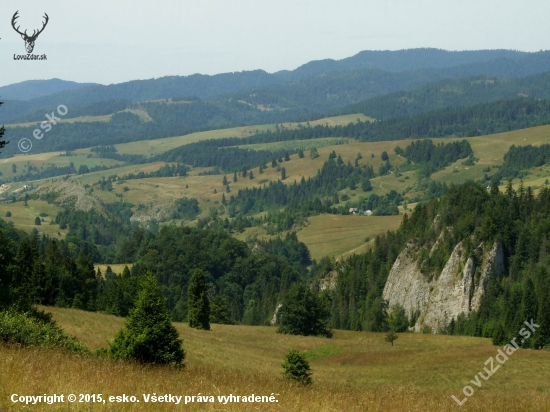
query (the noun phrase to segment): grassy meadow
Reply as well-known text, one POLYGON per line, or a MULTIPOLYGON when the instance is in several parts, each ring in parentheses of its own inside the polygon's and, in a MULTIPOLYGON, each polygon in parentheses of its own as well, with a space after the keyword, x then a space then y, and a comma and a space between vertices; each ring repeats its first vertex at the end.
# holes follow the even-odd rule
POLYGON ((389 230, 395 230, 400 226, 402 219, 402 215, 394 216, 370 216, 348 215, 333 215, 324 214, 308 218, 308 225, 297 233, 298 239, 307 245, 311 253, 312 259, 320 259, 325 256, 344 257, 353 254, 357 254, 365 252, 369 246, 370 242, 366 242, 367 237, 372 240, 377 236, 389 230))
POLYGON ((31 232, 34 227, 38 230, 39 234, 45 234, 60 239, 66 235, 67 230, 61 230, 58 225, 54 223, 57 213, 62 209, 44 201, 36 200, 29 200, 26 207, 23 202, 9 203, 0 203, 0 217, 7 222, 12 222, 16 228, 31 232), (35 220, 41 212, 48 215, 40 218, 42 219, 41 225, 35 225, 35 220), (11 217, 6 216, 6 212, 11 212, 11 217))
MULTIPOLYGON (((191 329, 185 324, 175 323, 186 352, 186 366, 181 370, 71 355, 53 351, 0 346, 0 360, 3 372, 0 376, 0 410, 12 410, 13 406, 9 400, 10 394, 77 393, 102 393, 104 397, 122 394, 141 396, 148 393, 187 395, 268 395, 275 394, 278 403, 249 405, 236 403, 223 405, 217 403, 180 405, 135 403, 99 405, 73 404, 70 410, 104 410, 167 411, 182 408, 194 411, 210 410, 359 411, 455 411, 458 407, 451 397, 463 398, 462 389, 484 366, 485 361, 496 354, 496 349, 488 339, 439 335, 401 334, 393 347, 384 341, 384 334, 336 330, 333 339, 280 335, 271 327, 213 325, 210 332, 191 329), (313 371, 314 384, 306 388, 283 381, 280 376, 283 355, 290 349, 297 349, 306 353, 313 371)), ((550 369, 550 351, 518 350, 488 381, 481 380, 482 385, 460 409, 466 411, 547 411, 549 407, 550 369)), ((105 347, 125 321, 121 318, 71 309, 46 308, 54 314, 54 318, 68 333, 76 335, 92 349, 105 347)), ((29 406, 33 410, 67 410, 67 404, 29 406)))

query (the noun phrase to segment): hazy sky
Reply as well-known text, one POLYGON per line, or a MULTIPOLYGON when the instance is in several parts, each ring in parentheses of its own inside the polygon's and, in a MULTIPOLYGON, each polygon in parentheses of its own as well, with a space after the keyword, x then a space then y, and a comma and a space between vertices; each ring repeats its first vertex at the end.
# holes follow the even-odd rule
POLYGON ((126 0, 32 0, 2 0, 0 7, 0 86, 31 79, 59 78, 82 82, 94 82, 106 84, 171 75, 214 74, 223 72, 262 69, 271 72, 283 69, 293 69, 306 62, 326 58, 339 59, 353 55, 362 50, 392 50, 421 47, 433 47, 451 50, 494 49, 501 48, 534 51, 550 49, 550 0, 383 0, 158 0, 154 1, 126 0), (14 61, 13 54, 26 54, 23 41, 11 26, 11 18, 17 9, 20 15, 19 24, 30 32, 41 27, 42 13, 47 12, 51 21, 36 42, 34 54, 47 54, 47 61, 14 61))

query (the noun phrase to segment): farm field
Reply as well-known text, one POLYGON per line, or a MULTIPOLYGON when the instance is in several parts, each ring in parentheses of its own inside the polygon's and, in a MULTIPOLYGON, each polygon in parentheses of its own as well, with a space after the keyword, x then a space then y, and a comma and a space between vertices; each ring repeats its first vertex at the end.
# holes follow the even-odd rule
POLYGON ((311 253, 312 259, 320 259, 325 256, 344 257, 353 254, 359 254, 365 252, 369 246, 370 241, 366 242, 366 237, 372 240, 377 236, 389 230, 395 230, 400 226, 403 215, 393 216, 370 216, 348 215, 333 215, 323 214, 308 218, 309 223, 301 230, 297 232, 298 239, 307 245, 311 253))
MULTIPOLYGON (((483 367, 486 360, 497 353, 489 339, 427 334, 401 334, 393 347, 384 341, 384 334, 336 330, 332 339, 275 334, 275 327, 261 327, 213 325, 210 332, 191 329, 185 324, 175 323, 187 354, 185 368, 180 370, 69 355, 58 352, 0 347, 0 358, 4 372, 0 376, 0 408, 7 408, 10 393, 101 393, 105 396, 124 394, 140 396, 147 393, 189 395, 274 394, 278 403, 258 405, 259 410, 372 411, 455 411, 458 407, 451 397, 463 398, 462 389, 483 367), (284 382, 280 376, 283 355, 290 349, 302 350, 310 360, 314 381, 312 387, 304 388, 284 382)), ((489 380, 483 383, 460 409, 467 411, 547 411, 549 406, 550 368, 550 352, 519 349, 489 380)), ((66 331, 77 336, 92 349, 104 348, 124 322, 122 318, 70 309, 47 308, 66 331)), ((142 402, 131 406, 112 404, 105 410, 174 410, 173 406, 160 404, 152 406, 142 402)), ((220 410, 221 404, 181 405, 189 410, 220 410)), ((223 410, 251 410, 250 405, 234 404, 223 405, 223 410)), ((75 404, 73 410, 90 410, 85 404, 75 404)), ((42 410, 63 410, 46 405, 42 410)))

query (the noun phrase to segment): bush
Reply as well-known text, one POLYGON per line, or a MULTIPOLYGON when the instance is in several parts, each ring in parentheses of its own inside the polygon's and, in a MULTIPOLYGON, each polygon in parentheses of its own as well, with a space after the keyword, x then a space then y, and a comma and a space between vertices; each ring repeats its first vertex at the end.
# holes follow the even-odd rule
POLYGON ((43 312, 32 311, 21 313, 14 310, 0 312, 0 342, 8 344, 16 344, 27 347, 49 347, 58 348, 78 353, 89 353, 88 348, 74 337, 69 336, 54 323, 50 319, 50 317, 43 312))
POLYGON ((392 330, 390 332, 389 331, 385 337, 385 341, 391 343, 392 347, 394 345, 394 341, 398 339, 399 335, 392 330))
POLYGON ((285 363, 282 364, 283 369, 284 367, 283 376, 287 379, 292 380, 300 383, 304 385, 308 385, 312 383, 311 372, 310 366, 308 362, 300 352, 296 350, 290 350, 285 356, 285 363))
POLYGON ((182 365, 185 355, 182 344, 177 331, 170 321, 170 317, 166 305, 166 300, 160 291, 154 277, 149 272, 144 278, 135 306, 126 320, 125 327, 118 332, 108 351, 108 355, 115 359, 134 359, 142 363, 148 363, 182 365))
POLYGON ((7 211, 5 215, 7 217, 11 217, 12 216, 11 211, 7 211))
POLYGON ((307 286, 301 283, 296 283, 290 289, 288 293, 283 300, 281 309, 279 311, 280 326, 276 332, 279 333, 308 336, 323 336, 328 338, 332 338, 332 333, 327 327, 330 316, 330 312, 324 301, 310 290, 307 286))

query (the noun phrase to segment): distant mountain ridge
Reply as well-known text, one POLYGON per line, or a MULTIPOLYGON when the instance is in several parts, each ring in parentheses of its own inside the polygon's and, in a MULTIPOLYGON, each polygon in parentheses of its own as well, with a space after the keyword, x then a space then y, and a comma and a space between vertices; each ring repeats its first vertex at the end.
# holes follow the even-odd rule
POLYGON ((362 51, 353 56, 339 60, 327 59, 309 62, 292 71, 281 71, 274 74, 294 80, 307 76, 328 72, 333 72, 363 69, 377 69, 394 72, 412 71, 422 69, 439 69, 469 64, 485 62, 499 58, 518 59, 530 53, 508 50, 449 51, 431 48, 420 48, 395 51, 362 51))
POLYGON ((0 99, 5 100, 29 100, 61 92, 79 89, 88 86, 95 85, 95 83, 80 83, 53 78, 49 80, 31 80, 0 87, 0 99))
POLYGON ((177 96, 168 94, 173 91, 170 88, 174 81, 181 83, 179 88, 185 88, 182 95, 194 95, 205 98, 242 89, 297 80, 315 74, 365 69, 376 69, 394 72, 412 71, 431 68, 435 69, 491 61, 499 58, 518 59, 531 53, 508 50, 450 51, 438 49, 422 48, 394 51, 363 51, 351 57, 338 60, 327 59, 309 62, 291 71, 285 70, 270 74, 262 70, 225 73, 210 76, 198 74, 187 76, 166 76, 161 78, 145 80, 136 80, 107 86, 93 83, 79 83, 57 79, 45 80, 32 80, 6 86, 0 87, 0 97, 5 100, 28 100, 92 85, 103 93, 102 100, 123 98, 135 101, 177 96), (152 90, 146 93, 141 86, 155 82, 156 92, 152 90))
POLYGON ((122 99, 134 102, 191 96, 212 100, 238 100, 255 107, 265 106, 272 110, 286 110, 288 115, 286 121, 316 113, 331 112, 341 107, 381 95, 414 89, 438 80, 483 75, 507 78, 517 78, 550 71, 550 52, 527 53, 503 50, 488 51, 454 52, 432 49, 416 49, 391 52, 362 52, 355 56, 338 61, 325 60, 306 64, 292 72, 279 72, 272 74, 260 70, 212 75, 170 76, 157 79, 140 80, 110 85, 95 85, 44 96, 27 101, 8 101, 0 115, 0 123, 9 123, 25 118, 31 113, 44 112, 63 104, 70 108, 79 108, 103 101, 122 99), (464 63, 460 65, 448 66, 455 63, 464 63), (415 70, 400 71, 407 68, 415 70))

